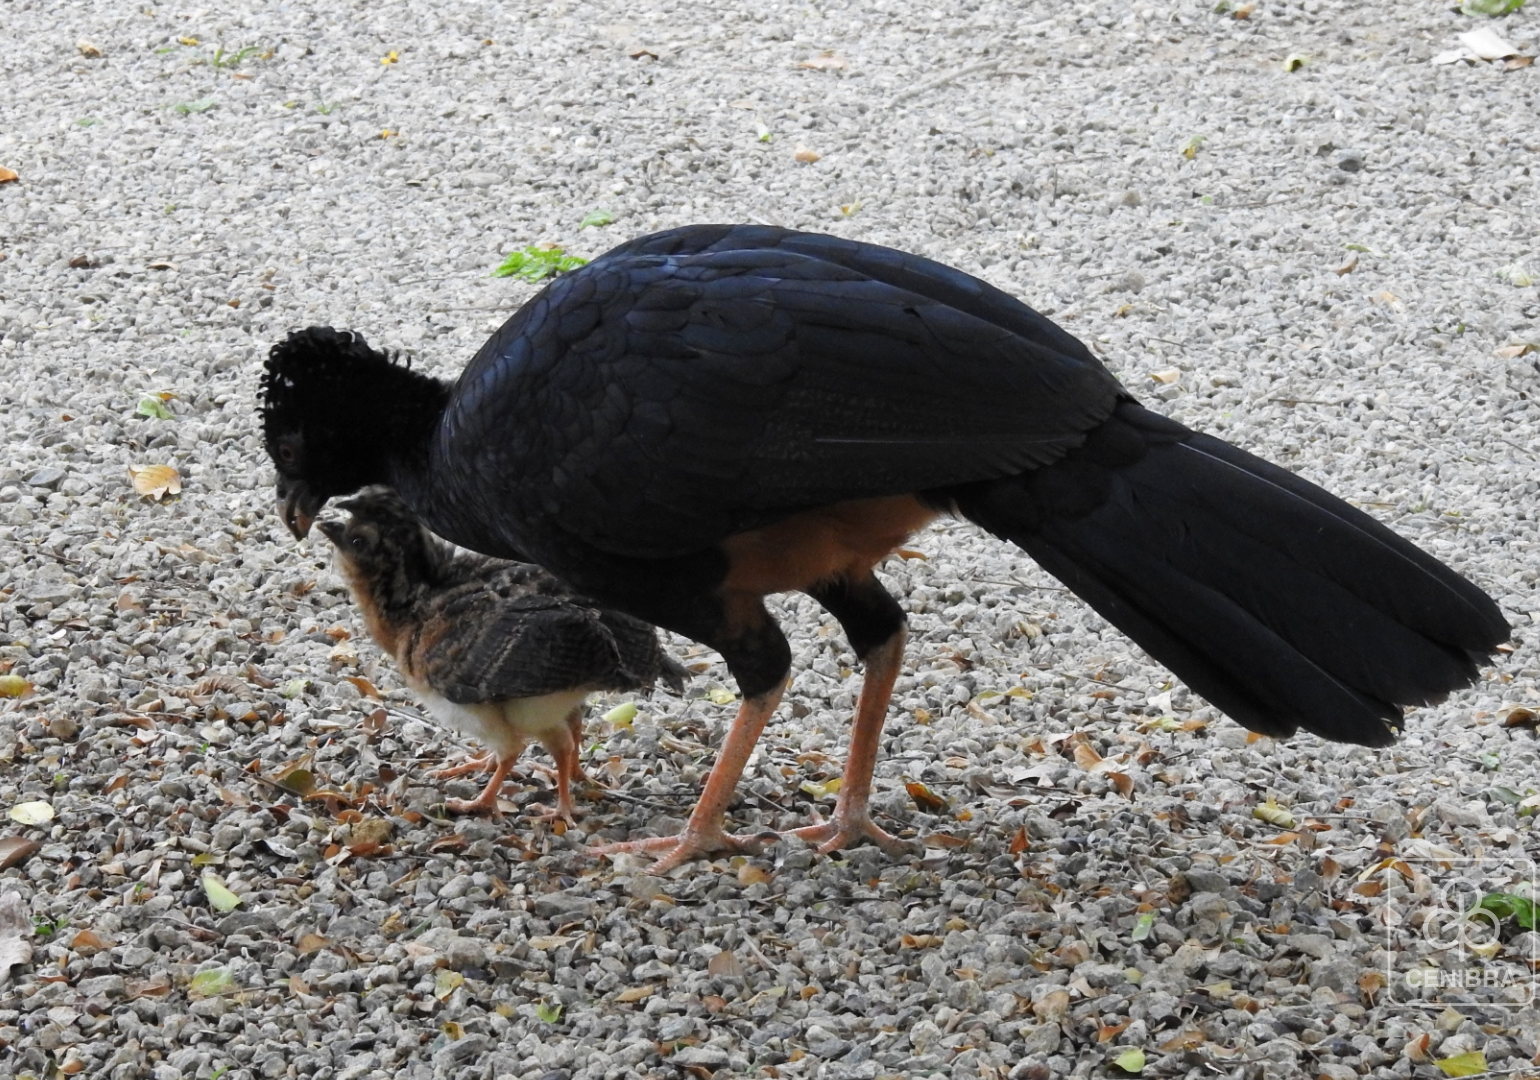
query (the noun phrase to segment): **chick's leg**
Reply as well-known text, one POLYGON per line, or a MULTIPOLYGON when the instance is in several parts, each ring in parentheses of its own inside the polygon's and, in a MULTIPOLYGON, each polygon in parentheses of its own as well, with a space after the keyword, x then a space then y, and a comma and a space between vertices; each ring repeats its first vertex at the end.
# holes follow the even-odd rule
POLYGON ((479 755, 469 757, 464 761, 456 765, 440 767, 429 775, 435 779, 449 779, 474 773, 495 771, 497 764, 497 755, 490 750, 479 755))
POLYGON ((610 854, 647 851, 663 853, 649 871, 654 874, 662 874, 692 859, 722 851, 754 853, 761 838, 728 834, 723 827, 724 814, 734 797, 738 781, 766 724, 780 702, 786 683, 784 678, 772 690, 742 702, 709 776, 705 788, 681 834, 605 845, 587 849, 594 854, 610 854))
POLYGON ((475 813, 498 814, 498 797, 503 783, 525 746, 521 743, 505 752, 490 753, 484 756, 496 762, 491 776, 479 796, 473 800, 447 799, 445 805, 451 813, 475 813))
POLYGON ((551 735, 541 741, 556 761, 555 782, 557 801, 555 808, 541 807, 531 812, 533 816, 544 819, 562 819, 569 825, 575 825, 571 788, 573 781, 587 780, 581 766, 580 754, 583 709, 580 705, 567 715, 565 728, 560 735, 551 735))

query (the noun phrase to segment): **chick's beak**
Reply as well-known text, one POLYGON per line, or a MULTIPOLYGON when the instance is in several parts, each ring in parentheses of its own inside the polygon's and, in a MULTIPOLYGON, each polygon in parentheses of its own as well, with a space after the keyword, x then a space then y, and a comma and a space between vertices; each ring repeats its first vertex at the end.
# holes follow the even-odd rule
POLYGON ((294 537, 301 540, 308 535, 315 518, 327 501, 324 497, 316 497, 304 482, 280 477, 277 487, 279 511, 284 523, 294 537))

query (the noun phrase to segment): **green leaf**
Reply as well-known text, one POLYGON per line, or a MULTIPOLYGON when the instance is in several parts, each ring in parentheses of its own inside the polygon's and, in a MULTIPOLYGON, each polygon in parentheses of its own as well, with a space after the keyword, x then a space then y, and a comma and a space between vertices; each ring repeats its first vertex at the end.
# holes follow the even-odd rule
POLYGON ((1496 273, 1498 277, 1516 287, 1524 288, 1534 284, 1540 279, 1520 263, 1513 263, 1500 268, 1496 273))
POLYGON ((1466 0, 1460 7, 1461 13, 1468 16, 1479 16, 1498 17, 1518 11, 1524 4, 1526 0, 1466 0))
POLYGON ((217 106, 217 99, 207 98, 187 103, 178 103, 173 107, 176 112, 182 115, 187 115, 193 113, 203 113, 217 106))
POLYGON ((1501 786, 1495 786, 1490 790, 1490 794, 1499 801, 1509 805, 1517 805, 1525 799, 1524 795, 1509 788, 1501 786))
POLYGON ((207 872, 202 879, 203 887, 211 905, 218 912, 227 913, 233 910, 242 903, 241 898, 230 890, 219 876, 207 872))
POLYGON ((309 680, 302 678, 297 678, 289 681, 285 684, 282 692, 285 699, 291 699, 296 698, 303 694, 307 689, 309 685, 309 680))
POLYGON ((167 420, 175 419, 175 415, 166 405, 163 399, 156 395, 145 395, 138 403, 135 411, 136 415, 152 419, 167 420))
POLYGON ((1113 1064, 1119 1069, 1126 1073, 1133 1074, 1141 1073, 1146 1063, 1146 1058, 1142 1049, 1132 1048, 1122 1052, 1113 1060, 1113 1064))
POLYGON ((727 705, 732 703, 737 700, 736 695, 732 691, 722 687, 714 687, 707 692, 706 697, 715 704, 722 705, 727 705))
POLYGON ((616 727, 630 727, 638 713, 638 708, 636 704, 628 701, 609 710, 601 717, 604 721, 616 727))
POLYGON ((1302 54, 1289 54, 1285 59, 1283 63, 1284 72, 1293 72, 1307 65, 1309 61, 1309 57, 1302 54))
POLYGON ((1130 935, 1132 941, 1138 942, 1148 937, 1156 921, 1156 915, 1152 912, 1147 912, 1140 915, 1136 921, 1130 935))
POLYGON ((1526 930, 1535 930, 1540 928, 1537 924, 1540 914, 1534 901, 1514 894, 1496 893, 1485 895, 1477 907, 1491 912, 1501 919, 1513 919, 1518 926, 1526 930))
POLYGON ((588 260, 564 253, 560 247, 537 247, 533 245, 512 253, 491 273, 492 277, 505 277, 516 276, 525 281, 533 283, 577 269, 586 264, 588 260))
POLYGON ((1190 160, 1194 159, 1200 146, 1206 141, 1204 136, 1199 135, 1195 135, 1188 140, 1183 146, 1180 154, 1190 160))
POLYGON ((197 999, 211 997, 226 993, 234 989, 236 985, 234 977, 228 968, 217 968, 200 972, 194 975, 189 986, 189 997, 197 999))
POLYGON ((536 1009, 537 1017, 542 1021, 549 1024, 554 1024, 559 1020, 563 1008, 561 1004, 550 1004, 543 1002, 536 1009))
POLYGON ((436 972, 434 994, 440 1001, 447 1000, 464 982, 464 976, 458 972, 448 969, 440 969, 436 972))
POLYGON ((55 813, 51 805, 45 801, 37 800, 20 802, 9 810, 9 818, 21 824, 31 826, 38 826, 46 824, 54 819, 55 813))
POLYGON ((1436 1061, 1437 1066, 1449 1077, 1459 1077, 1478 1076, 1489 1071, 1483 1051, 1474 1050, 1436 1061))
POLYGON ((614 217, 609 211, 602 209, 596 209, 589 212, 582 220, 579 226, 579 230, 590 227, 601 227, 613 223, 614 217))

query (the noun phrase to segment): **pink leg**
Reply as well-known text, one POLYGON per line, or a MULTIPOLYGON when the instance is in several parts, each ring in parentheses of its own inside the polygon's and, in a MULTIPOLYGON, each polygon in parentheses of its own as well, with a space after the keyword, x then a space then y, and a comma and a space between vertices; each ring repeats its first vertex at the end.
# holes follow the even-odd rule
POLYGON ((472 756, 460 764, 442 767, 429 774, 436 779, 448 779, 478 772, 487 772, 494 771, 497 765, 497 761, 495 753, 488 751, 478 755, 472 756))
POLYGON ((479 796, 475 800, 447 799, 445 805, 451 813, 477 813, 498 814, 498 797, 504 781, 522 751, 520 746, 514 753, 495 758, 496 764, 491 777, 479 796))
POLYGON ((564 736, 543 740, 543 744, 556 761, 555 780, 557 803, 554 808, 541 807, 532 811, 533 816, 545 819, 562 819, 569 825, 575 825, 571 792, 572 782, 586 780, 582 769, 579 752, 582 732, 582 706, 572 710, 567 719, 567 726, 564 736))
POLYGON ((760 697, 743 700, 702 793, 682 834, 590 847, 589 853, 603 855, 627 852, 654 851, 664 853, 651 869, 653 874, 662 874, 692 859, 721 851, 752 852, 758 848, 757 838, 727 834, 723 828, 723 817, 734 796, 737 784, 760 735, 779 703, 785 688, 785 682, 760 697))
POLYGON ((910 853, 910 845, 877 826, 869 817, 868 804, 881 734, 894 683, 900 671, 907 633, 903 628, 888 641, 872 650, 866 658, 866 669, 853 727, 850 748, 832 820, 791 830, 792 834, 817 845, 822 854, 845 848, 861 838, 870 839, 890 855, 897 856, 910 853))

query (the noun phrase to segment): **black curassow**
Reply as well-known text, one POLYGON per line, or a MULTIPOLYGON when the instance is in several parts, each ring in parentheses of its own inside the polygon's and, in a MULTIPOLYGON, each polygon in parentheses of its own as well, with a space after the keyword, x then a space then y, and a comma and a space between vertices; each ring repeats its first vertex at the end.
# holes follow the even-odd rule
POLYGON ((375 482, 392 485, 435 532, 477 552, 540 563, 585 595, 718 649, 745 697, 684 834, 607 847, 663 851, 662 866, 750 842, 723 832, 722 819, 744 765, 786 684, 790 647, 761 602, 771 592, 804 590, 837 618, 866 669, 834 818, 795 831, 829 851, 865 836, 892 851, 899 843, 870 820, 867 804, 882 725, 905 645, 905 615, 871 570, 936 514, 955 513, 1016 544, 1202 695, 1252 730, 1283 737, 1302 727, 1328 739, 1380 746, 1391 741, 1405 706, 1430 702, 1477 679, 1477 667, 1510 633, 1495 603, 1470 582, 1348 504, 1282 469, 1142 408, 1078 340, 1016 299, 962 272, 890 248, 770 227, 710 225, 636 238, 551 284, 510 318, 451 385, 410 370, 351 334, 321 327, 295 332, 272 348, 263 383, 263 420, 286 523, 300 537, 325 501, 375 482))

